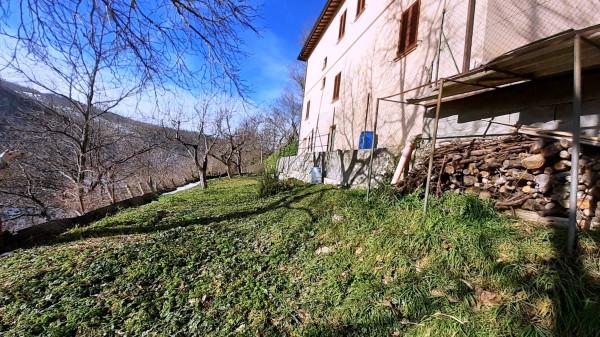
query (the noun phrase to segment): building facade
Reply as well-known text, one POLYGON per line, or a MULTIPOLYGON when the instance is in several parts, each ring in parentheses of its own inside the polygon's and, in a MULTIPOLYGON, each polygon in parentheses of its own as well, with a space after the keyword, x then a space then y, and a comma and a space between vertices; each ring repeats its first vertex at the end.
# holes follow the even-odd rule
MULTIPOLYGON (((300 153, 311 153, 356 150, 361 147, 361 134, 375 131, 376 148, 398 148, 414 135, 429 135, 431 105, 409 103, 431 91, 438 79, 469 72, 510 51, 568 30, 590 27, 600 23, 600 0, 328 0, 298 58, 307 62, 306 87, 300 133, 300 153), (380 102, 377 112, 376 101, 385 97, 391 98, 380 102)), ((511 127, 522 124, 558 130, 569 125, 560 118, 571 110, 565 103, 571 93, 570 84, 556 77, 535 85, 528 83, 512 87, 498 94, 490 93, 452 102, 440 121, 440 137, 458 137, 485 134, 499 134, 511 132, 511 127), (487 119, 494 119, 494 125, 490 126, 487 119)), ((583 129, 598 136, 599 129, 600 93, 588 92, 582 120, 583 129)), ((585 77, 585 88, 597 86, 600 76, 592 74, 585 77)))

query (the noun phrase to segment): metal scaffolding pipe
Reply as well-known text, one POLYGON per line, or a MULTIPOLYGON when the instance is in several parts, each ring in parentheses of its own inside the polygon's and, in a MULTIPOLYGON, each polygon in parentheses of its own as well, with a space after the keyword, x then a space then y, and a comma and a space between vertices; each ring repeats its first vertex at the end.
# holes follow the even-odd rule
POLYGON ((429 161, 425 191, 424 204, 424 217, 427 213, 428 207, 428 202, 430 190, 431 178, 433 167, 434 158, 437 139, 438 128, 443 95, 444 79, 440 80, 436 109, 432 139, 432 145, 429 161))
POLYGON ((577 196, 578 190, 579 166, 580 142, 580 118, 582 110, 582 89, 581 81, 582 77, 581 62, 581 37, 575 34, 574 41, 574 84, 572 130, 573 128, 572 144, 573 152, 571 158, 571 177, 569 207, 569 223, 567 245, 567 252, 571 257, 575 250, 576 237, 577 231, 577 220, 578 200, 577 196))
POLYGON ((369 165, 367 187, 368 185, 366 198, 368 202, 369 201, 371 186, 371 182, 373 166, 375 146, 377 135, 377 123, 380 105, 381 98, 378 98, 376 104, 375 117, 374 122, 373 133, 373 137, 371 146, 370 159, 369 165))

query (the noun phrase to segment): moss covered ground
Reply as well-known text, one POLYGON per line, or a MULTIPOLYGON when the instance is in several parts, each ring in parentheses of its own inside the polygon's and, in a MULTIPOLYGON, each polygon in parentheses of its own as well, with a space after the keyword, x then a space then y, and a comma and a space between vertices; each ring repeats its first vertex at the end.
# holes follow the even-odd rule
POLYGON ((474 197, 449 194, 435 200, 427 217, 423 218, 421 201, 417 195, 398 197, 383 188, 367 204, 362 191, 341 190, 330 187, 301 185, 267 198, 259 198, 254 178, 213 181, 208 190, 195 189, 160 198, 157 202, 111 216, 88 227, 71 230, 54 243, 0 257, 0 336, 374 336, 597 336, 600 330, 600 259, 599 236, 594 233, 581 234, 577 257, 563 259, 564 232, 523 223, 496 215, 491 206, 474 197))

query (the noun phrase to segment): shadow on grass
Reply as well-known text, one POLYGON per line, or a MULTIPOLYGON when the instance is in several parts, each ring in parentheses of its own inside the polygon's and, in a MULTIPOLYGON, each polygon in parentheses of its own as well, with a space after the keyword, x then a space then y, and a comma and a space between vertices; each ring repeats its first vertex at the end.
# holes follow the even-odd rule
POLYGON ((311 325, 306 328, 301 335, 304 337, 329 337, 354 336, 358 337, 375 336, 393 336, 394 326, 398 326, 399 318, 390 315, 372 317, 369 322, 345 322, 344 324, 334 325, 311 325))
MULTIPOLYGON (((587 232, 578 234, 580 239, 574 256, 568 257, 566 253, 566 230, 556 229, 553 234, 552 241, 559 258, 549 262, 556 275, 552 296, 555 316, 554 333, 558 336, 600 336, 600 279, 596 276, 590 275, 584 265, 586 254, 590 258, 594 256, 599 259, 600 251, 600 232, 587 232), (587 241, 593 241, 593 247, 583 247, 581 243, 583 235, 587 241), (583 251, 589 248, 593 251, 583 251)), ((594 263, 599 263, 598 259, 594 263)))
POLYGON ((253 217, 282 208, 306 211, 310 217, 312 223, 316 220, 314 214, 310 208, 293 205, 311 196, 317 195, 319 200, 328 189, 323 189, 304 193, 300 193, 296 190, 290 195, 280 198, 269 204, 251 210, 239 211, 235 211, 221 215, 205 217, 168 222, 163 221, 169 213, 162 210, 157 212, 154 218, 149 225, 139 226, 140 225, 107 227, 94 227, 86 228, 79 232, 69 233, 64 234, 59 237, 43 242, 39 242, 31 246, 38 246, 47 244, 66 243, 91 238, 101 238, 122 235, 145 234, 163 231, 175 228, 209 224, 253 217))
MULTIPOLYGON (((554 228, 547 232, 547 243, 555 254, 548 256, 535 256, 531 262, 534 266, 528 266, 526 262, 508 263, 497 258, 499 253, 492 237, 483 231, 474 237, 479 255, 489 262, 493 273, 501 274, 506 280, 506 290, 512 290, 516 296, 524 290, 528 295, 528 299, 503 300, 500 305, 491 307, 484 310, 496 310, 500 324, 497 328, 505 327, 522 336, 600 336, 600 275, 594 274, 600 262, 600 232, 580 232, 577 253, 573 258, 566 255, 566 229, 554 228), (538 307, 537 299, 547 299, 550 306, 546 313, 543 307, 538 307)), ((444 307, 453 304, 445 303, 446 299, 434 298, 429 293, 429 285, 420 281, 420 277, 415 277, 413 284, 403 284, 392 296, 413 303, 410 312, 402 312, 402 307, 390 306, 389 311, 390 315, 377 316, 364 320, 335 322, 331 324, 316 324, 306 329, 302 336, 370 336, 389 335, 391 329, 399 329, 400 334, 413 327, 409 325, 402 325, 400 321, 420 322, 444 312, 444 307)), ((451 296, 457 298, 459 303, 469 302, 474 308, 479 300, 473 287, 485 286, 458 282, 460 286, 452 291, 451 296)), ((467 335, 481 333, 476 326, 466 322, 455 327, 467 335)), ((481 203, 475 202, 464 215, 468 217, 479 214, 477 207, 481 203)), ((449 271, 451 279, 462 280, 464 274, 449 271)), ((425 270, 421 274, 426 275, 441 272, 435 269, 425 270)), ((523 232, 514 233, 516 239, 527 234, 523 232)), ((494 289, 481 289, 494 292, 494 289)))

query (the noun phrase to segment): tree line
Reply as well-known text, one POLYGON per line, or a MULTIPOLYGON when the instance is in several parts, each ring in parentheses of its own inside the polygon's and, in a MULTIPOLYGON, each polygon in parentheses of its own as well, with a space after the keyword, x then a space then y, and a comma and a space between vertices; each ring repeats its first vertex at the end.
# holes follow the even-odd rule
POLYGON ((199 180, 202 187, 207 187, 207 176, 224 173, 230 176, 258 170, 263 159, 280 146, 297 139, 302 101, 303 69, 295 65, 290 71, 291 85, 272 106, 258 109, 247 100, 248 89, 240 76, 240 63, 245 55, 243 34, 258 31, 254 24, 258 11, 253 2, 245 0, 159 0, 148 2, 124 0, 89 0, 76 2, 57 0, 19 0, 0 3, 0 35, 9 49, 0 55, 0 75, 8 79, 16 79, 27 87, 19 87, 3 80, 0 90, 0 151, 11 150, 24 153, 0 171, 0 219, 6 221, 41 221, 79 214, 139 194, 157 191, 193 180, 199 180), (152 124, 130 120, 113 113, 126 103, 160 95, 171 90, 187 92, 198 99, 194 108, 178 109, 160 107, 152 124))

